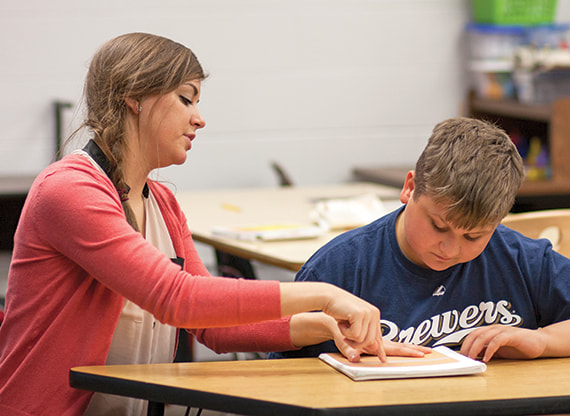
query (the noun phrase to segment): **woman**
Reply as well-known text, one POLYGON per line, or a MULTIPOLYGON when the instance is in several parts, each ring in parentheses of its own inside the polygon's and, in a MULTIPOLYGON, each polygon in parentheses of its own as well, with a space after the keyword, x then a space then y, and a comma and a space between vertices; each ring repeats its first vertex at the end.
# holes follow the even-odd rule
MULTIPOLYGON (((202 342, 225 350, 278 350, 294 348, 332 338, 343 346, 343 352, 355 361, 365 348, 374 350, 385 361, 377 308, 331 285, 318 283, 284 283, 211 277, 196 253, 184 216, 172 193, 164 186, 147 178, 152 170, 184 162, 199 129, 206 124, 197 108, 204 73, 193 52, 176 42, 151 34, 132 33, 110 40, 94 55, 85 84, 87 114, 84 124, 94 136, 84 148, 47 167, 35 181, 28 196, 15 237, 15 246, 10 270, 4 322, 0 328, 0 414, 23 415, 83 415, 93 394, 68 387, 68 373, 72 366, 164 362, 172 361, 176 345, 176 328, 213 328, 195 331, 202 342), (323 311, 293 316, 304 311, 323 311)), ((95 394, 88 414, 142 414, 142 402, 95 394)))

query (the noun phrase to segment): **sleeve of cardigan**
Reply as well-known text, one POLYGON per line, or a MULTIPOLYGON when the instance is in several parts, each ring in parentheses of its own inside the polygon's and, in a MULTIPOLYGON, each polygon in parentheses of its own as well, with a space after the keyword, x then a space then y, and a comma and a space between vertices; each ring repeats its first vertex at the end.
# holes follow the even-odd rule
POLYGON ((289 327, 290 317, 284 317, 279 320, 275 320, 252 324, 225 328, 220 328, 198 329, 190 330, 195 336, 198 342, 203 344, 217 353, 238 352, 262 352, 285 351, 298 349, 291 342, 290 338, 289 327))
POLYGON ((35 187, 31 200, 36 231, 45 244, 70 260, 99 282, 154 314, 161 321, 178 327, 216 327, 238 325, 281 318, 279 283, 215 277, 195 276, 182 270, 148 242, 127 223, 116 191, 107 177, 90 167, 77 163, 73 166, 60 165, 48 170, 35 187))

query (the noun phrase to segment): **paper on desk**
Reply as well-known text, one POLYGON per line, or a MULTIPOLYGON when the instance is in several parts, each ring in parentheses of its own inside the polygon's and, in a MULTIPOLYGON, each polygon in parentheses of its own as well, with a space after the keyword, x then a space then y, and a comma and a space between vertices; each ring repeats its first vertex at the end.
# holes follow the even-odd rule
POLYGON ((326 232, 326 229, 318 225, 310 224, 274 223, 276 224, 263 224, 228 227, 216 227, 212 228, 212 233, 218 236, 240 240, 249 241, 270 241, 283 240, 315 238, 326 232))
POLYGON ((359 196, 347 198, 330 199, 317 202, 311 216, 314 221, 331 230, 355 228, 365 225, 388 213, 388 211, 378 196, 373 194, 364 194, 359 196))
POLYGON ((363 380, 428 377, 468 375, 480 373, 486 371, 486 364, 472 359, 443 346, 433 348, 431 353, 427 354, 423 357, 388 357, 388 363, 381 363, 376 356, 367 356, 361 357, 361 361, 357 363, 351 363, 339 353, 324 353, 319 355, 320 359, 354 380, 363 380))

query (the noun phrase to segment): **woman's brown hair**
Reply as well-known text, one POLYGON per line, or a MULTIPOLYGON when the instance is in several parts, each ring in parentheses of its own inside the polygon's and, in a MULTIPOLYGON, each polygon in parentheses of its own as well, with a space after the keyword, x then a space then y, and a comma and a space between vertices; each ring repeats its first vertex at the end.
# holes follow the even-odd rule
MULTIPOLYGON (((105 43, 94 56, 91 62, 84 86, 84 93, 87 109, 86 119, 81 127, 88 127, 93 133, 93 139, 109 160, 109 169, 107 173, 121 196, 128 191, 128 186, 124 181, 122 167, 123 154, 127 151, 125 141, 125 122, 127 111, 127 98, 139 101, 146 96, 166 94, 173 91, 185 82, 192 80, 203 80, 206 76, 198 60, 191 50, 181 44, 160 36, 144 33, 129 33, 115 38, 105 43)), ((129 204, 125 199, 123 206, 128 221, 135 229, 139 229, 129 204)))

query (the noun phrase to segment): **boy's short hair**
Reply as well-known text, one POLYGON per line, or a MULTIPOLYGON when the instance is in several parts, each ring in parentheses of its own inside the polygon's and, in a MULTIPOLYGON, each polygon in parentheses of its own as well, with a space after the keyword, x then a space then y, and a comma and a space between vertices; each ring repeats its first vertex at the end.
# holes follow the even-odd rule
POLYGON ((448 205, 446 220, 457 227, 465 229, 499 223, 507 214, 514 204, 515 198, 524 176, 523 162, 513 142, 503 130, 485 121, 469 118, 459 117, 446 120, 436 125, 426 147, 417 161, 415 170, 413 199, 428 194, 435 202, 448 205))

